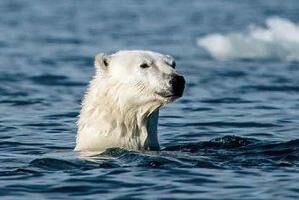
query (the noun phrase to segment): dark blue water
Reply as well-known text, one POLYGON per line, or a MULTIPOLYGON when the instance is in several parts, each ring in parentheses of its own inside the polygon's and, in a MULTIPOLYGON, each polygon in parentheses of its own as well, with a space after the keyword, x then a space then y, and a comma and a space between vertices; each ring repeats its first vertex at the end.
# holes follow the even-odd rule
POLYGON ((279 16, 294 22, 299 22, 298 1, 211 1, 132 1, 68 1, 2 0, 0 4, 0 193, 0 199, 228 199, 299 199, 299 63, 273 59, 260 60, 250 59, 242 59, 219 61, 212 58, 207 52, 196 45, 197 38, 214 32, 221 33, 240 32, 251 24, 262 25, 268 17, 279 16), (73 151, 75 142, 76 128, 75 124, 84 90, 93 73, 93 56, 98 52, 114 51, 119 49, 149 49, 173 55, 177 61, 178 70, 185 76, 187 83, 185 95, 178 101, 162 109, 159 124, 159 136, 163 150, 159 152, 135 152, 122 149, 110 149, 100 155, 85 159, 73 151))

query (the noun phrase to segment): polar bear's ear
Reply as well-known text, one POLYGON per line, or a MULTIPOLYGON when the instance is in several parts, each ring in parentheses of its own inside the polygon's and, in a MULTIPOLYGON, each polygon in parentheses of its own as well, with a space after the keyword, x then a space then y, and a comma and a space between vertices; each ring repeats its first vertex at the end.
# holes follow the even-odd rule
POLYGON ((111 59, 110 56, 104 53, 99 53, 95 56, 95 60, 94 62, 96 69, 98 69, 102 71, 106 71, 109 65, 110 59, 111 59))

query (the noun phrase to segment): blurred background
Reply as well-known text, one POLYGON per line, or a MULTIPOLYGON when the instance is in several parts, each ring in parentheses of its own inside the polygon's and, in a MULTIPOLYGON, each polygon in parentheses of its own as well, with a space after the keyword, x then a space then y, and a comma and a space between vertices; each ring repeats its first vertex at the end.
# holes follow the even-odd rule
POLYGON ((53 198, 88 199, 102 198, 107 199, 272 199, 297 199, 299 195, 298 185, 299 145, 298 135, 299 113, 299 64, 299 3, 295 0, 250 0, 240 1, 210 0, 140 1, 136 0, 120 1, 113 0, 105 1, 88 0, 84 1, 32 0, 1 0, 0 5, 0 114, 0 199, 49 199, 53 198), (160 142, 165 151, 153 153, 132 152, 119 149, 108 151, 103 155, 117 159, 103 161, 99 158, 96 163, 81 159, 72 150, 75 144, 76 122, 82 96, 86 87, 94 72, 93 63, 94 55, 99 52, 113 52, 122 49, 146 49, 172 55, 176 59, 178 71, 186 77, 187 85, 184 97, 163 109, 160 114, 159 132, 160 142))

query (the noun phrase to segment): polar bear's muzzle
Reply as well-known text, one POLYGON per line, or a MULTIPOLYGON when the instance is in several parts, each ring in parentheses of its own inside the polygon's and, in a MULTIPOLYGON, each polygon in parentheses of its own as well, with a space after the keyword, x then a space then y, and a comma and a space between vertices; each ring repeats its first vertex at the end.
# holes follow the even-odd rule
POLYGON ((183 94, 185 86, 185 80, 183 76, 179 75, 175 75, 171 78, 170 82, 169 82, 172 88, 172 96, 179 97, 181 97, 183 94))
POLYGON ((168 89, 163 91, 164 92, 156 92, 158 95, 171 101, 172 101, 182 96, 184 91, 185 85, 185 80, 183 76, 176 74, 173 74, 168 82, 169 87, 168 89))

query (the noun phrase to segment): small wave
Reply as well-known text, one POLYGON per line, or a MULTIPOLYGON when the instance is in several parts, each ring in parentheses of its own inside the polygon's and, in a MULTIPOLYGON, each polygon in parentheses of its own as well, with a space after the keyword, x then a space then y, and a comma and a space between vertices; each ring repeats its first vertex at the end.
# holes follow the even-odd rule
POLYGON ((163 150, 166 151, 178 151, 195 153, 201 150, 208 149, 220 149, 218 148, 225 149, 238 148, 246 146, 250 144, 252 144, 257 141, 256 140, 251 138, 246 138, 235 136, 227 135, 227 136, 211 139, 213 140, 202 142, 194 143, 182 144, 165 147, 163 150))
POLYGON ((257 91, 263 91, 280 92, 298 92, 299 90, 299 86, 293 85, 253 85, 249 86, 244 86, 240 88, 243 89, 247 91, 253 90, 254 92, 257 91))
MULTIPOLYGON (((280 127, 280 125, 271 123, 265 123, 249 121, 247 122, 231 122, 217 121, 214 121, 210 122, 192 122, 186 123, 185 122, 184 127, 225 127, 244 128, 253 128, 251 127, 258 128, 265 128, 276 127, 280 127)), ((173 122, 172 123, 168 123, 167 126, 177 127, 181 127, 181 123, 177 123, 173 122)), ((166 126, 167 125, 160 125, 162 126, 166 126)))
POLYGON ((60 171, 79 170, 87 170, 102 167, 107 167, 106 165, 104 166, 100 165, 100 164, 95 162, 91 162, 87 160, 81 160, 75 159, 71 160, 67 160, 60 158, 39 158, 32 160, 27 168, 28 169, 33 170, 37 169, 41 172, 42 170, 49 171, 60 171))
POLYGON ((107 164, 107 160, 106 159, 104 163, 102 158, 117 158, 117 160, 114 160, 114 165, 116 162, 121 166, 125 166, 148 167, 153 168, 157 167, 176 166, 182 166, 189 165, 183 162, 182 162, 175 158, 167 156, 163 156, 160 152, 148 152, 144 153, 135 151, 130 151, 125 149, 119 148, 110 148, 101 153, 99 158, 100 158, 102 162, 101 164, 101 168, 103 164, 107 164))
MULTIPOLYGON (((17 175, 31 176, 32 173, 35 176, 46 171, 84 171, 98 168, 109 169, 124 169, 133 167, 152 168, 171 168, 176 167, 181 168, 200 168, 227 169, 243 167, 290 167, 299 166, 298 160, 299 158, 299 139, 285 142, 271 142, 258 140, 254 138, 242 137, 231 135, 215 138, 211 140, 167 146, 160 151, 135 151, 118 148, 112 148, 108 149, 103 152, 98 152, 90 157, 86 156, 80 159, 66 158, 53 158, 49 157, 39 158, 32 160, 27 167, 18 169, 17 175)), ((13 171, 8 173, 17 174, 13 171)))
POLYGON ((30 77, 30 80, 37 84, 39 84, 49 86, 82 86, 85 84, 83 83, 74 81, 70 81, 68 77, 67 76, 57 75, 43 74, 45 75, 34 76, 30 77))
POLYGON ((193 143, 182 144, 165 147, 163 150, 173 152, 182 152, 189 153, 196 155, 204 156, 205 160, 198 160, 195 166, 205 168, 208 161, 211 164, 215 167, 221 167, 225 168, 236 167, 251 167, 255 166, 266 167, 271 167, 275 166, 284 167, 298 166, 299 150, 299 139, 280 143, 276 142, 259 141, 258 139, 233 136, 227 135, 227 136, 216 138, 208 141, 193 143))
POLYGON ((78 168, 78 165, 75 164, 68 161, 58 159, 50 158, 39 158, 41 159, 36 159, 30 162, 30 166, 33 167, 39 168, 52 171, 55 170, 70 170, 78 168))
POLYGON ((251 103, 253 102, 251 101, 244 100, 240 98, 215 98, 211 99, 207 99, 201 100, 201 102, 206 103, 221 104, 225 103, 226 104, 230 104, 230 103, 234 104, 251 103))
POLYGON ((39 38, 35 39, 35 40, 40 42, 44 44, 44 43, 49 44, 61 44, 59 45, 64 44, 64 45, 71 44, 81 44, 83 41, 81 39, 69 37, 58 37, 46 36, 48 37, 39 38))
POLYGON ((41 104, 43 103, 42 99, 36 99, 20 100, 15 100, 7 99, 9 100, 4 100, 0 101, 1 104, 8 104, 14 106, 24 106, 28 105, 41 104))
POLYGON ((299 25, 287 19, 279 17, 271 17, 267 19, 266 18, 265 27, 260 27, 256 25, 250 25, 245 32, 239 32, 224 34, 216 33, 207 35, 198 39, 197 44, 208 51, 213 58, 221 60, 236 59, 263 60, 267 60, 271 59, 287 61, 294 61, 299 62, 299 25))

